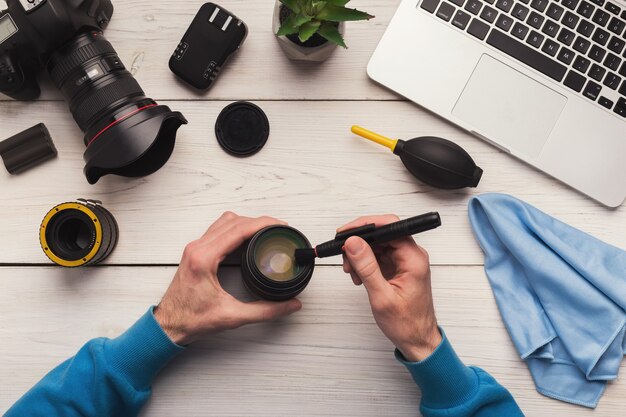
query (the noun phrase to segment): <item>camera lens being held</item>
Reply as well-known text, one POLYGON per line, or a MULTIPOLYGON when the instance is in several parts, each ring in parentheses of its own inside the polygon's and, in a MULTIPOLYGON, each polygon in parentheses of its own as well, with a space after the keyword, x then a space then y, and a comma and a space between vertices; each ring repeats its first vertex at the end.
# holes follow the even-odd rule
POLYGON ((296 229, 286 226, 271 226, 260 231, 249 241, 244 250, 242 261, 242 270, 243 280, 247 288, 253 293, 262 298, 273 301, 284 301, 295 297, 307 287, 313 274, 315 264, 300 265, 295 258, 295 250, 300 249, 310 249, 311 245, 305 236, 296 229))
POLYGON ((40 242, 42 249, 48 258, 59 266, 68 267, 78 267, 98 264, 106 259, 113 251, 118 241, 118 226, 112 214, 102 206, 99 201, 89 200, 78 200, 77 202, 60 204, 49 211, 42 222, 40 229, 40 242))
POLYGON ((157 172, 167 161, 173 152, 177 129, 188 122, 180 112, 175 112, 147 97, 132 74, 126 69, 113 47, 98 30, 80 34, 53 54, 48 61, 47 68, 53 82, 60 89, 69 105, 70 110, 76 122, 85 134, 84 142, 87 147, 84 157, 86 164, 84 171, 89 183, 94 184, 104 175, 111 174, 129 177, 145 176, 157 172))

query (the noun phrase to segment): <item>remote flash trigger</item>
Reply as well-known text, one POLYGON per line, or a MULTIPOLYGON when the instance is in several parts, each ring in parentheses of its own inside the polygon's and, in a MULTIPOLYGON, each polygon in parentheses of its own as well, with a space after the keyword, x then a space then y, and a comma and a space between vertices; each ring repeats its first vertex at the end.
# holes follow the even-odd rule
POLYGON ((170 59, 169 66, 172 72, 188 84, 199 90, 205 90, 211 87, 231 55, 238 50, 243 43, 247 35, 247 28, 244 22, 223 8, 213 3, 206 3, 200 9, 170 59))

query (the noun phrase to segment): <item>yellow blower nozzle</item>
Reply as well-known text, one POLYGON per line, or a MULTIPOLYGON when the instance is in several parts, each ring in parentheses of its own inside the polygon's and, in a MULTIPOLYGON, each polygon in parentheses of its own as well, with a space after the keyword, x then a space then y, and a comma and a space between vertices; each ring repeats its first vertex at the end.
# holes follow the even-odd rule
POLYGON ((398 141, 378 134, 374 132, 368 130, 359 126, 353 126, 351 130, 353 133, 364 138, 379 144, 388 148, 394 153, 397 145, 398 141))

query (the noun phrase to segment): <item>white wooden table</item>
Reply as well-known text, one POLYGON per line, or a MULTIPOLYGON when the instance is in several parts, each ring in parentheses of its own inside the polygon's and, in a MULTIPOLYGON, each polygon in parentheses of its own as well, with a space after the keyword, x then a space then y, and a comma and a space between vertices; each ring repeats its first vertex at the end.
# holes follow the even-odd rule
MULTIPOLYGON (((314 70, 291 63, 283 56, 271 32, 273 0, 221 0, 221 4, 247 22, 251 35, 209 94, 196 94, 175 80, 166 65, 170 55, 202 1, 128 0, 115 2, 116 13, 106 34, 150 97, 183 112, 191 124, 180 129, 177 146, 169 163, 155 175, 137 180, 109 177, 90 187, 82 176, 82 135, 57 92, 45 81, 44 94, 36 103, 19 103, 0 98, 0 139, 43 121, 48 125, 59 151, 59 158, 23 175, 12 177, 0 168, 0 409, 2 413, 49 370, 93 337, 119 335, 161 297, 174 273, 184 245, 197 237, 227 208, 249 216, 267 214, 287 220, 317 243, 329 238, 336 227, 360 215, 391 212, 406 217, 433 210, 441 212, 445 227, 419 237, 419 242, 430 251, 433 264, 433 287, 438 316, 460 356, 468 363, 484 367, 512 392, 527 416, 619 416, 626 411, 625 380, 611 383, 596 412, 548 399, 537 393, 525 364, 518 357, 502 323, 484 273, 482 255, 470 231, 465 204, 474 193, 509 192, 551 214, 610 243, 626 248, 626 207, 609 210, 367 80, 366 65, 399 0, 354 0, 351 4, 377 16, 373 21, 348 24, 348 51, 339 51, 327 62, 314 70), (119 246, 104 267, 68 271, 50 266, 38 245, 38 228, 43 215, 55 204, 81 197, 100 199, 116 215, 121 231, 119 246), (415 181, 395 157, 373 144, 354 138, 348 130, 355 123, 402 139, 431 134, 451 139, 467 149, 486 171, 479 190, 454 192, 434 190, 415 181), (230 157, 218 147, 212 128, 220 110, 234 100, 253 100, 267 112, 273 130, 267 148, 249 160, 230 157)), ((393 358, 392 347, 374 324, 363 289, 354 287, 334 258, 318 267, 313 281, 301 298, 305 306, 301 313, 279 323, 255 326, 210 338, 192 347, 159 376, 143 416, 418 416, 419 393, 403 368, 393 358)), ((235 295, 246 298, 237 268, 223 268, 222 281, 235 295)))

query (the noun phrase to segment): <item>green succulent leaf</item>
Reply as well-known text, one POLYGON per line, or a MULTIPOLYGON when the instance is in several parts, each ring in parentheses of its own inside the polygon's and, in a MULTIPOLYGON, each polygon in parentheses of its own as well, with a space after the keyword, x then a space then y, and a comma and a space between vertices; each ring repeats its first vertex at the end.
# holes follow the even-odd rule
POLYGON ((318 30, 320 28, 321 22, 315 20, 306 23, 301 26, 299 33, 299 40, 304 43, 310 39, 318 30))
POLYGON ((368 20, 375 17, 367 13, 354 9, 338 6, 331 4, 327 4, 322 11, 314 17, 318 20, 325 21, 338 22, 349 21, 368 20))
POLYGON ((301 1, 299 0, 281 0, 279 1, 289 9, 296 13, 300 13, 301 9, 301 1))
POLYGON ((295 16, 294 25, 294 27, 298 28, 307 23, 313 20, 313 15, 304 14, 300 13, 295 16))
POLYGON ((328 3, 337 6, 344 6, 351 0, 326 0, 327 2, 328 3))
POLYGON ((299 32, 299 28, 296 25, 296 15, 292 14, 286 19, 279 29, 277 33, 277 36, 283 36, 287 35, 296 34, 299 32))
POLYGON ((347 49, 347 45, 345 43, 343 38, 338 29, 337 25, 330 22, 323 22, 320 26, 318 33, 327 40, 347 49))

